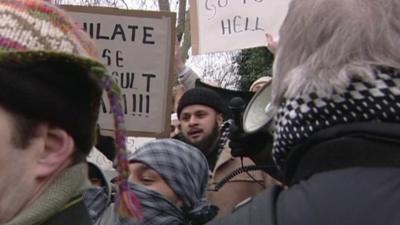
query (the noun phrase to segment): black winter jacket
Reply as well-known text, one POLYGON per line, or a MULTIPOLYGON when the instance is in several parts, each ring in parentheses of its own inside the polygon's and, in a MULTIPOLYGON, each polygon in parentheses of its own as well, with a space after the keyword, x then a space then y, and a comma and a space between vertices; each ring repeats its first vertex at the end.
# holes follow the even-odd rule
POLYGON ((288 163, 284 170, 284 176, 288 185, 287 190, 276 186, 266 191, 239 207, 231 214, 223 218, 212 221, 208 225, 243 225, 247 224, 252 225, 352 225, 400 225, 400 124, 380 123, 374 123, 370 122, 339 126, 323 130, 295 149, 288 159, 288 163))

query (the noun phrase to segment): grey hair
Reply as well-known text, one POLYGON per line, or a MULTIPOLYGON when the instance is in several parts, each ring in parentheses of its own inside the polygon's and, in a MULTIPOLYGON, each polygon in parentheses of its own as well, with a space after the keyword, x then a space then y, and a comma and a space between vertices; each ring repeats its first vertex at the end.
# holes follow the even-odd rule
POLYGON ((273 69, 272 102, 275 107, 279 107, 284 99, 314 92, 320 96, 329 98, 334 93, 343 93, 354 78, 370 83, 374 82, 374 70, 378 67, 391 67, 400 71, 400 1, 396 0, 292 0, 287 16, 280 30, 280 40, 273 69))

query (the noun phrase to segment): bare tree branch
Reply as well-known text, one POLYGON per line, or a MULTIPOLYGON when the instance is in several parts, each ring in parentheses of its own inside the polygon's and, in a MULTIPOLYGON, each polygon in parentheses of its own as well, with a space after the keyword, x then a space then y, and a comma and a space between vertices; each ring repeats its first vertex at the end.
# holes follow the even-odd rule
POLYGON ((240 77, 237 74, 238 66, 232 62, 232 57, 238 53, 234 52, 221 52, 219 53, 213 53, 206 55, 201 55, 192 57, 190 64, 197 68, 201 68, 201 73, 203 80, 207 82, 211 82, 223 88, 236 89, 238 81, 240 77))

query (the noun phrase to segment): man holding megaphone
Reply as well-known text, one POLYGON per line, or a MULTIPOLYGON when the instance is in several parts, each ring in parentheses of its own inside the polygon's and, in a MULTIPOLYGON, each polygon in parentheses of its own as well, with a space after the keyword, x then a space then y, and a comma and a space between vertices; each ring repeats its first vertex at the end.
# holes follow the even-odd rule
POLYGON ((181 127, 181 133, 186 141, 200 149, 206 156, 209 164, 211 177, 209 181, 207 196, 208 200, 220 208, 219 217, 232 211, 235 205, 249 197, 261 192, 265 187, 272 184, 272 180, 266 173, 259 171, 239 171, 244 166, 255 165, 248 157, 242 159, 237 157, 232 157, 231 150, 228 146, 227 141, 227 137, 229 125, 225 120, 227 118, 228 110, 224 102, 219 95, 210 89, 206 88, 194 88, 187 91, 181 98, 178 107, 177 112, 181 127), (230 174, 235 171, 233 175, 230 174))

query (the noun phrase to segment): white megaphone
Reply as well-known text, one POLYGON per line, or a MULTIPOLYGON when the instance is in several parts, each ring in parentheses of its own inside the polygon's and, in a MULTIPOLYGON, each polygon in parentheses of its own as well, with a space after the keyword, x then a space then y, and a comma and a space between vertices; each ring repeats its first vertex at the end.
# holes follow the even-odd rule
POLYGON ((259 131, 267 131, 272 134, 274 129, 273 122, 273 118, 275 114, 274 109, 273 111, 270 103, 271 99, 271 84, 263 86, 252 98, 248 104, 245 110, 242 121, 243 130, 247 133, 253 133, 259 131))

